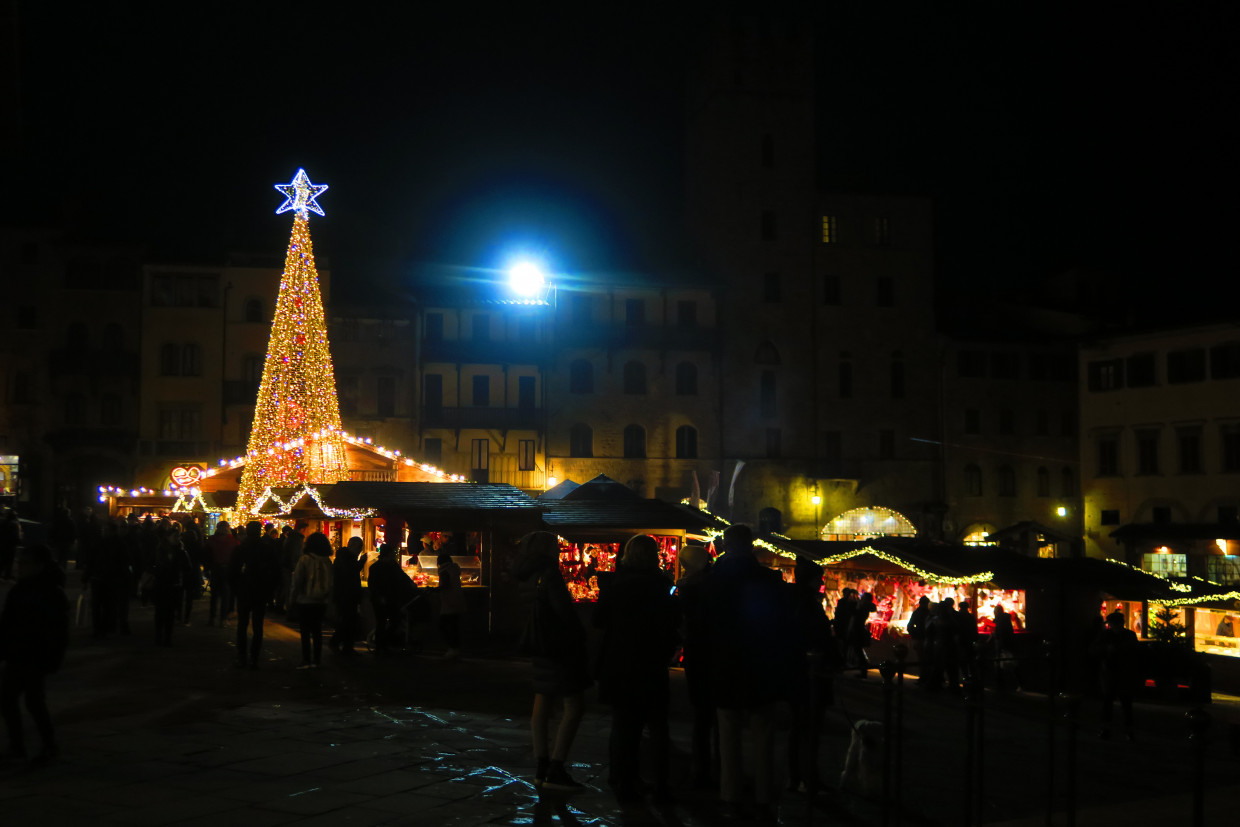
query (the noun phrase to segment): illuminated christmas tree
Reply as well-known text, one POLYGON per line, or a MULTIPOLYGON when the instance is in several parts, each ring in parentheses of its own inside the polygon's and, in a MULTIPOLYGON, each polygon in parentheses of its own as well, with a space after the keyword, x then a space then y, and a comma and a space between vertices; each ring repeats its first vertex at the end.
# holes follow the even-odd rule
POLYGON ((290 184, 275 186, 287 198, 276 214, 294 211, 294 221, 281 282, 235 512, 238 516, 254 514, 268 488, 300 486, 309 483, 333 483, 349 478, 340 415, 323 307, 308 224, 308 212, 324 213, 315 200, 328 186, 311 184, 304 170, 300 170, 290 184))

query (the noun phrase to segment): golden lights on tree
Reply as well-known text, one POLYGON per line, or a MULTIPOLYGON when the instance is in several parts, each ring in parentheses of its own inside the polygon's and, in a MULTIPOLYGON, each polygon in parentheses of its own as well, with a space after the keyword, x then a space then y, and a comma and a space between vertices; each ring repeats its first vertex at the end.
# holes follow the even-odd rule
POLYGON ((235 510, 240 515, 253 515, 268 488, 299 487, 308 483, 334 483, 348 478, 347 460, 323 308, 308 223, 308 211, 323 212, 314 200, 327 186, 311 184, 302 169, 290 185, 275 185, 288 199, 278 212, 296 212, 281 282, 235 510))

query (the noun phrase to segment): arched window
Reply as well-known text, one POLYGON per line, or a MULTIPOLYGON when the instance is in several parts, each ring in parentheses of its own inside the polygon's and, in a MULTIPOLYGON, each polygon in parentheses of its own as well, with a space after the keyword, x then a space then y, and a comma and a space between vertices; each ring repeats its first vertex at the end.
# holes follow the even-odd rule
POLYGON ((677 365, 675 379, 677 395, 696 395, 698 392, 698 374, 696 365, 689 362, 682 362, 677 365))
POLYGON ((1036 492, 1038 497, 1050 497, 1050 478, 1049 471, 1044 467, 1038 467, 1036 474, 1036 492))
POLYGON ((677 428, 675 434, 676 459, 696 459, 698 455, 697 444, 697 430, 691 426, 684 425, 677 428))
POLYGON ((594 389, 593 372, 593 367, 591 363, 584 359, 573 360, 570 366, 570 376, 569 389, 571 393, 582 394, 593 393, 594 389))
POLYGON ((1011 467, 1005 465, 998 468, 998 492, 999 496, 1008 497, 1012 497, 1016 496, 1016 480, 1014 471, 1011 467))
POLYGON ((780 357, 777 349, 771 341, 765 339, 757 348, 755 352, 755 363, 761 365, 780 365, 780 357))
POLYGON ((197 376, 201 375, 201 362, 200 349, 197 344, 191 343, 184 345, 182 351, 182 366, 181 375, 188 376, 197 376))
POLYGON ((256 390, 261 382, 262 374, 264 366, 264 360, 262 356, 250 354, 243 359, 243 380, 246 384, 247 389, 251 388, 256 390))
POLYGON ((588 424, 578 423, 571 427, 569 453, 570 457, 580 457, 584 458, 593 457, 593 430, 588 424))
POLYGON ((964 471, 964 487, 965 495, 977 497, 982 495, 982 474, 981 469, 976 465, 970 464, 965 466, 964 471))
POLYGON ((891 397, 894 399, 903 399, 905 396, 905 365, 902 360, 896 359, 891 363, 890 370, 890 385, 891 397))
POLYGON ((180 348, 176 344, 166 343, 160 347, 160 375, 167 376, 176 376, 180 374, 181 360, 180 348))
POLYGON ((636 361, 630 361, 623 366, 623 393, 633 395, 646 395, 646 372, 644 364, 636 361))
POLYGON ((69 393, 65 398, 65 405, 64 412, 66 425, 75 426, 83 425, 85 420, 86 402, 84 395, 77 392, 69 393))
POLYGON ((257 298, 248 298, 244 307, 244 318, 246 322, 253 323, 260 323, 265 321, 263 311, 262 301, 257 298))
POLYGON ((1075 474, 1072 468, 1064 467, 1061 472, 1061 495, 1064 497, 1073 497, 1076 495, 1075 474))
POLYGON ((773 417, 777 414, 776 394, 777 386, 776 373, 772 370, 762 370, 760 378, 760 409, 763 417, 773 417))
POLYGON ((644 428, 635 424, 631 424, 625 427, 623 434, 623 458, 646 458, 646 434, 644 428))

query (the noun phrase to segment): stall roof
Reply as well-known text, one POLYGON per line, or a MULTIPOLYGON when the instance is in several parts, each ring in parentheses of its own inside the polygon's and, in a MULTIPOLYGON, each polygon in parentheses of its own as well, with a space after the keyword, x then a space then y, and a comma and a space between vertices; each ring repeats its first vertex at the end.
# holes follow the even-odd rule
POLYGON ((1240 540, 1240 523, 1133 523, 1121 527, 1112 532, 1110 536, 1123 542, 1148 540, 1152 541, 1201 540, 1212 540, 1217 539, 1240 540))
POLYGON ((1038 522, 1025 520, 990 533, 987 539, 999 543, 1011 540, 1023 540, 1027 534, 1038 534, 1053 542, 1064 543, 1071 542, 1074 538, 1069 535, 1038 522))
POLYGON ((1060 558, 1043 560, 1041 566, 1055 578, 1074 585, 1093 588, 1115 599, 1136 601, 1140 600, 1177 605, 1190 605, 1240 599, 1240 594, 1231 587, 1198 578, 1165 578, 1118 561, 1099 558, 1060 558))
POLYGON ((642 499, 637 493, 627 486, 605 475, 601 474, 563 494, 562 499, 579 500, 589 500, 634 501, 642 499))
POLYGON ((727 525, 710 514, 692 508, 655 499, 591 499, 577 500, 565 498, 541 503, 545 509, 542 519, 548 529, 564 535, 587 535, 592 532, 625 531, 631 532, 667 530, 687 531, 700 534, 722 531, 727 525))
POLYGON ((381 512, 388 511, 399 513, 422 512, 502 512, 537 517, 542 509, 540 504, 516 487, 505 484, 483 483, 421 482, 375 482, 347 481, 319 488, 324 503, 334 508, 371 508, 381 512))
POLYGON ((570 479, 567 479, 541 493, 537 499, 541 501, 556 499, 561 499, 576 489, 581 485, 570 479))

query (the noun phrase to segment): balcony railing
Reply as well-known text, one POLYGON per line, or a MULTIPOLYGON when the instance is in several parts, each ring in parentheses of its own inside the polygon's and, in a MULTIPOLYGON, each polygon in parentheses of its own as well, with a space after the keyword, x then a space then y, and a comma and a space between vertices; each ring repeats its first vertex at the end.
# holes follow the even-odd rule
POLYGON ((533 430, 541 427, 542 419, 542 410, 538 408, 460 407, 427 407, 422 410, 421 419, 423 427, 438 428, 467 428, 503 430, 512 429, 526 429, 533 430))

